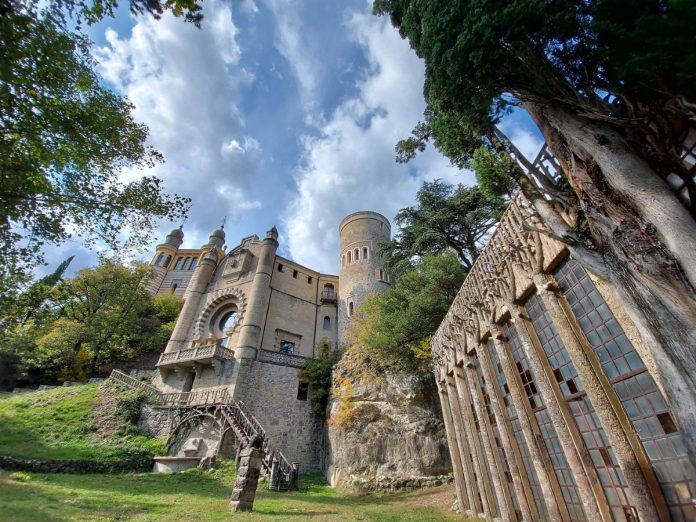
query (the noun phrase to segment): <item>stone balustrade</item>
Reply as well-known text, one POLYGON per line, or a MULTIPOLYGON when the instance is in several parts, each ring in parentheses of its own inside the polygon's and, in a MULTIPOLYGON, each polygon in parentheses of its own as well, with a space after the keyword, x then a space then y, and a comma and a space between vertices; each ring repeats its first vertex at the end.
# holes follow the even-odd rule
POLYGON ((160 368, 174 367, 179 366, 186 365, 190 366, 194 363, 210 364, 214 361, 230 360, 234 358, 234 351, 217 344, 209 344, 211 345, 198 346, 177 351, 162 354, 156 366, 160 368))
POLYGON ((302 368, 309 359, 305 357, 293 354, 289 354, 285 353, 266 350, 259 350, 258 359, 259 361, 273 364, 277 364, 297 368, 302 368))

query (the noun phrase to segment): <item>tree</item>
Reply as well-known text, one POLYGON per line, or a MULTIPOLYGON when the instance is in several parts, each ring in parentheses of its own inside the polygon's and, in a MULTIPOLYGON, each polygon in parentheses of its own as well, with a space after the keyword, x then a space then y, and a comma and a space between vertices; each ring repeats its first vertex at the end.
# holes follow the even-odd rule
MULTIPOLYGON (((82 34, 66 29, 65 12, 58 8, 73 5, 69 2, 55 2, 42 9, 28 0, 10 0, 0 4, 0 177, 0 277, 29 269, 42 259, 41 249, 45 243, 59 243, 74 235, 82 236, 89 245, 97 239, 116 249, 120 231, 129 230, 129 244, 139 245, 148 239, 157 218, 178 219, 186 213, 189 199, 164 195, 160 179, 145 176, 137 181, 122 182, 117 175, 125 167, 148 167, 162 160, 161 154, 145 144, 148 128, 132 119, 133 105, 102 86, 89 50, 90 42, 82 34)), ((92 6, 114 6, 111 2, 101 1, 92 6)), ((151 2, 135 2, 135 5, 155 5, 151 2)))
POLYGON ((466 276, 466 271, 453 251, 446 251, 438 255, 427 253, 415 261, 412 269, 404 273, 397 279, 395 287, 382 294, 371 295, 361 302, 356 318, 350 329, 349 336, 352 346, 362 349, 383 368, 398 372, 426 374, 430 371, 430 339, 447 312, 466 276))
MULTIPOLYGON (((680 160, 681 146, 696 117, 696 49, 693 45, 696 3, 685 0, 649 0, 627 3, 619 0, 559 1, 516 0, 512 2, 436 0, 376 0, 375 12, 387 15, 425 63, 426 121, 414 130, 414 136, 401 147, 403 157, 422 149, 429 138, 459 165, 465 165, 479 147, 514 158, 518 164, 509 170, 557 238, 565 242, 576 259, 615 288, 655 353, 664 389, 673 403, 692 403, 696 394, 696 350, 696 330, 692 327, 696 312, 696 237, 693 216, 696 205, 693 172, 680 160), (533 168, 496 127, 496 122, 514 104, 526 109, 537 124, 561 167, 558 178, 544 175, 533 168), (690 211, 677 199, 664 180, 671 174, 682 180, 692 197, 690 211)), ((684 433, 696 433, 696 412, 683 409, 677 413, 684 433)), ((687 437, 691 455, 696 455, 696 437, 687 437)))
POLYGON ((412 258, 428 253, 439 254, 448 250, 455 252, 460 262, 466 270, 470 269, 487 237, 492 228, 497 222, 505 207, 505 201, 498 196, 487 197, 479 187, 468 187, 460 184, 455 187, 440 180, 425 182, 416 195, 417 206, 403 208, 397 213, 395 221, 400 228, 398 236, 390 242, 380 245, 380 253, 385 259, 385 268, 398 276, 412 267, 412 258))

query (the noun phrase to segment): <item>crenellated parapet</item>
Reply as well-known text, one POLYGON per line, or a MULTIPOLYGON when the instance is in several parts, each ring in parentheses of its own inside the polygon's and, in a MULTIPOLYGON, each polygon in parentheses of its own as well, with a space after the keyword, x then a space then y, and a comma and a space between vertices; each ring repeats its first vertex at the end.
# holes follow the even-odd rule
POLYGON ((694 473, 685 450, 681 433, 660 386, 653 356, 609 285, 584 270, 561 241, 555 239, 530 202, 521 194, 515 195, 490 240, 475 263, 432 340, 432 362, 447 428, 460 508, 472 514, 513 520, 644 520, 696 519, 696 513, 690 499, 694 497, 694 473))

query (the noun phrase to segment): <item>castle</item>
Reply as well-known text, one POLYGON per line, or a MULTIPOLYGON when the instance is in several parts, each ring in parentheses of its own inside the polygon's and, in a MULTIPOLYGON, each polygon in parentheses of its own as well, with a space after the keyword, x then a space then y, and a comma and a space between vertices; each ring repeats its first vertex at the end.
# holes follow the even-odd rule
MULTIPOLYGON (((320 342, 337 349, 346 343, 346 330, 363 296, 386 290, 394 282, 383 268, 377 249, 378 243, 391 240, 390 222, 379 213, 363 211, 350 214, 340 222, 340 275, 323 274, 278 255, 278 232, 273 226, 262 240, 255 235, 244 238, 239 245, 226 252, 223 227, 214 231, 200 249, 181 249, 184 235, 181 228, 173 230, 157 248, 151 262, 155 275, 149 285, 151 293, 171 292, 182 299, 182 308, 171 337, 157 364, 158 373, 153 382, 161 392, 167 394, 226 391, 234 400, 242 402, 263 427, 270 442, 303 472, 323 469, 325 451, 322 425, 312 412, 307 384, 299 381, 298 373, 320 342)), ((216 438, 226 435, 212 433, 215 426, 202 423, 191 434, 213 445, 216 438)), ((219 440, 219 448, 229 448, 234 442, 219 440)))

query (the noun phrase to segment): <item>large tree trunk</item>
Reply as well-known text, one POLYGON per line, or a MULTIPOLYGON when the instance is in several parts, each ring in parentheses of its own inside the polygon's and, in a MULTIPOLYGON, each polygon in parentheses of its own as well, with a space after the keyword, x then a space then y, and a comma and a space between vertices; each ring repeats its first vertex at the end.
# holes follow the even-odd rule
MULTIPOLYGON (((688 448, 691 461, 696 467, 696 291, 696 227, 689 213, 679 202, 666 185, 641 158, 634 154, 616 131, 609 127, 584 120, 559 107, 528 103, 525 107, 538 124, 551 150, 560 161, 570 185, 577 195, 606 270, 598 275, 607 281, 619 295, 647 343, 657 367, 658 381, 672 406, 688 448)), ((579 249, 576 258, 594 272, 592 263, 586 263, 587 253, 579 249)))

